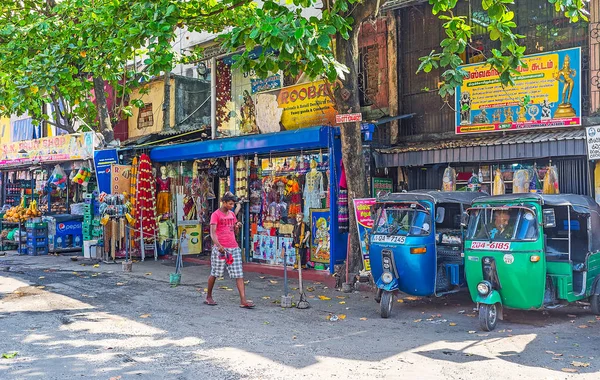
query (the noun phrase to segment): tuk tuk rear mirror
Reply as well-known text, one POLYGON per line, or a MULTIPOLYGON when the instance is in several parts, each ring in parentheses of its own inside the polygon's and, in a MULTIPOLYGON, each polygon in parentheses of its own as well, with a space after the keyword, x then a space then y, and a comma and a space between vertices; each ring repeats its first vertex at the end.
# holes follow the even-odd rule
POLYGON ((436 211, 436 223, 441 223, 444 221, 445 215, 445 208, 443 207, 438 207, 436 211))
POLYGON ((552 228, 556 227, 556 219, 554 209, 544 209, 542 215, 543 219, 542 223, 544 228, 552 228))
POLYGON ((461 218, 461 226, 465 228, 468 226, 469 216, 469 215, 466 211, 462 213, 461 218))

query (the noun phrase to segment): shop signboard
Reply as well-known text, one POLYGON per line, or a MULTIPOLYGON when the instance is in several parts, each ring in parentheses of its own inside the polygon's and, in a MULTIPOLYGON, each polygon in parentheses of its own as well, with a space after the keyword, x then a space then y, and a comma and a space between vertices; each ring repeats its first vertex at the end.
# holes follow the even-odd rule
POLYGON ((261 133, 270 133, 285 130, 293 130, 315 126, 334 124, 336 115, 331 84, 325 81, 316 81, 282 88, 276 91, 260 93, 256 95, 256 122, 261 133))
POLYGON ((595 126, 586 128, 587 146, 587 154, 589 160, 596 160, 600 159, 600 126, 595 126))
POLYGON ((368 198, 364 199, 353 199, 355 216, 356 219, 359 238, 363 260, 364 270, 369 271, 371 270, 370 266, 369 247, 369 234, 374 225, 371 215, 371 211, 372 207, 375 203, 375 198, 368 198))
POLYGON ((111 168, 112 164, 118 164, 118 155, 116 149, 108 149, 104 150, 94 151, 94 163, 96 175, 98 186, 100 192, 111 193, 111 168))
POLYGON ((380 192, 384 193, 388 193, 393 192, 393 183, 392 179, 387 178, 383 178, 373 177, 372 180, 372 193, 373 197, 376 197, 380 192))
POLYGON ((485 63, 479 63, 461 66, 466 73, 462 86, 456 89, 455 103, 456 115, 456 134, 462 134, 546 128, 581 126, 581 48, 561 50, 530 55, 523 59, 527 66, 518 68, 520 75, 515 78, 515 86, 501 87, 498 72, 485 63))
POLYGON ((93 158, 95 134, 92 132, 69 134, 30 140, 14 142, 0 145, 0 165, 7 165, 24 164, 35 161, 45 162, 60 161, 69 161, 89 159, 93 158))
POLYGON ((352 114, 339 114, 335 116, 335 120, 336 124, 341 124, 345 123, 358 122, 362 121, 362 114, 360 113, 354 113, 352 114))
POLYGON ((132 165, 125 165, 111 164, 111 194, 121 194, 124 192, 129 192, 130 190, 131 182, 130 184, 132 169, 132 165))

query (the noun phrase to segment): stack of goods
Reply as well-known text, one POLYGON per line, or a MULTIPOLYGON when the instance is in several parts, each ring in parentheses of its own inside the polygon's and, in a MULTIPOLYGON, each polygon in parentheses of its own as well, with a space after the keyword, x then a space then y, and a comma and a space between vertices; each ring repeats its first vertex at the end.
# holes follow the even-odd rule
POLYGON ((550 165, 548 168, 544 178, 543 185, 543 194, 558 194, 560 193, 559 189, 558 174, 557 170, 555 166, 550 165))
POLYGON ((142 154, 139 160, 136 194, 136 229, 142 231, 143 237, 148 242, 153 241, 156 230, 156 226, 155 187, 156 182, 153 177, 151 162, 148 155, 142 154))
POLYGON ((26 223, 27 241, 27 254, 32 256, 43 255, 48 255, 48 226, 46 222, 42 222, 40 223, 26 223))
POLYGON ((493 195, 500 195, 505 194, 505 184, 504 182, 502 173, 498 167, 495 172, 493 184, 493 195))
POLYGON ((447 167, 444 172, 443 176, 443 180, 442 191, 455 191, 456 189, 456 170, 450 167, 447 167))
POLYGON ((100 223, 99 202, 96 198, 95 194, 89 193, 84 195, 84 201, 83 224, 82 228, 83 232, 83 241, 96 240, 103 236, 102 235, 103 229, 100 223))
POLYGON ((87 167, 83 167, 78 170, 78 171, 74 176, 72 180, 72 182, 76 183, 83 186, 84 188, 87 187, 88 183, 92 176, 91 170, 87 167))
POLYGON ((23 198, 20 205, 11 208, 7 210, 4 216, 4 219, 9 222, 16 223, 22 223, 31 218, 38 217, 42 215, 41 211, 37 208, 37 201, 33 200, 30 204, 28 208, 25 208, 25 198, 23 198))

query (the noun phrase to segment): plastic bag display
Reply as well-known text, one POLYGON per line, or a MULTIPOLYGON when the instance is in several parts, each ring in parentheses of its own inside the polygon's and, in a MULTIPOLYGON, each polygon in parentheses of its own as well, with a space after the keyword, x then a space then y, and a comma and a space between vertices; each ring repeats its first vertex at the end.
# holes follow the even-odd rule
POLYGON ((72 182, 76 183, 85 187, 88 183, 92 175, 91 171, 90 169, 86 167, 81 167, 75 175, 72 180, 72 182))
POLYGON ((528 193, 530 184, 530 174, 528 170, 524 169, 516 170, 513 177, 513 193, 528 193))
POLYGON ((549 166, 545 175, 543 183, 543 194, 559 194, 559 187, 558 174, 556 166, 549 166))
POLYGON ((502 173, 498 167, 495 172, 493 184, 493 195, 501 195, 505 194, 505 185, 502 173))
POLYGON ((537 168, 538 167, 534 164, 533 170, 532 170, 530 183, 529 187, 529 191, 532 193, 538 193, 542 191, 542 187, 537 168))
POLYGON ((480 190, 481 184, 480 179, 479 181, 479 176, 474 173, 472 173, 472 175, 468 182, 467 188, 467 192, 468 191, 476 192, 480 190))
POLYGON ((49 184, 55 186, 60 189, 65 189, 66 187, 67 182, 68 178, 65 172, 60 165, 57 164, 54 168, 52 173, 48 181, 49 184))
POLYGON ((443 177, 442 191, 455 191, 456 189, 456 170, 450 167, 447 167, 444 172, 443 177))

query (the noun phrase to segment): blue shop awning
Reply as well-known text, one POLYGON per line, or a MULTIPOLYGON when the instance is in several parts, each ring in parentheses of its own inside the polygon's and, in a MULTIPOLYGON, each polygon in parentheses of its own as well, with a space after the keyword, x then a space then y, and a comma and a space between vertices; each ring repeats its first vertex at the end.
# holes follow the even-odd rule
POLYGON ((159 162, 171 162, 232 156, 301 150, 325 148, 329 147, 330 135, 333 131, 333 127, 313 127, 302 129, 266 134, 261 134, 188 143, 157 147, 151 150, 150 155, 152 161, 159 162))

